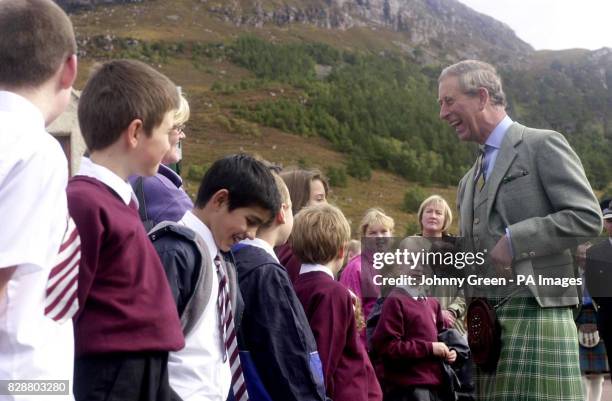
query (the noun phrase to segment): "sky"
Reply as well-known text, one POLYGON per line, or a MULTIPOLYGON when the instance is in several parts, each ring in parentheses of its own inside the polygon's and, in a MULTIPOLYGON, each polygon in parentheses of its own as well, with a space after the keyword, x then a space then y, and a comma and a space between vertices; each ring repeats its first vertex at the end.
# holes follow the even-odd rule
POLYGON ((603 47, 612 47, 612 0, 458 0, 475 10, 490 16, 506 24, 524 41, 528 43, 537 50, 557 50, 575 48, 583 48, 593 50, 603 47))

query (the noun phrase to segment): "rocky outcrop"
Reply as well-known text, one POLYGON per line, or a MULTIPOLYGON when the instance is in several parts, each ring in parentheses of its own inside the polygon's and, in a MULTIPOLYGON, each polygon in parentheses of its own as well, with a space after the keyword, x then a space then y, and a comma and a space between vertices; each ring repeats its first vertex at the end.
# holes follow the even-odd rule
MULTIPOLYGON (((405 38, 401 40, 400 50, 433 56, 438 59, 483 58, 493 62, 506 64, 519 63, 534 51, 531 46, 519 39, 508 26, 492 18, 474 11, 456 0, 199 0, 200 8, 222 20, 237 26, 248 26, 261 27, 268 24, 283 26, 291 24, 309 24, 325 29, 336 29, 345 30, 358 26, 375 29, 384 28, 403 33, 405 38)), ((101 4, 143 2, 143 0, 58 0, 59 4, 68 9, 79 7, 90 7, 101 4)))
POLYGON ((435 53, 447 55, 451 58, 483 57, 495 62, 510 64, 523 61, 533 50, 531 46, 519 39, 508 26, 488 16, 478 13, 456 0, 309 0, 280 2, 276 1, 256 0, 249 2, 234 0, 225 1, 211 0, 201 0, 209 12, 237 26, 246 25, 260 27, 266 24, 286 25, 296 23, 310 24, 321 28, 345 30, 357 26, 382 27, 407 34, 406 41, 411 49, 420 48, 433 49, 435 53))
POLYGON ((68 11, 73 11, 85 8, 86 9, 90 9, 98 5, 122 4, 127 3, 141 3, 145 0, 56 0, 54 1, 64 9, 68 11))

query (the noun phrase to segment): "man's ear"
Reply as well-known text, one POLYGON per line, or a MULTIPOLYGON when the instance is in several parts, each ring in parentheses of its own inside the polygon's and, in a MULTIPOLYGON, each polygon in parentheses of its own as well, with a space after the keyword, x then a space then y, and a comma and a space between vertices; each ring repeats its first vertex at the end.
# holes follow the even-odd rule
POLYGON ((229 204, 229 191, 226 189, 221 189, 214 193, 209 202, 211 202, 212 206, 215 208, 220 208, 227 204, 229 204))
POLYGON ((337 258, 343 260, 345 256, 346 252, 346 245, 342 247, 341 248, 338 252, 337 258))
POLYGON ((480 110, 483 110, 488 103, 489 103, 490 97, 487 89, 481 86, 478 90, 479 102, 480 110))
POLYGON ((68 89, 72 87, 77 75, 77 56, 74 54, 65 59, 65 60, 61 67, 59 84, 61 89, 68 89))
POLYGON ((138 142, 145 136, 143 124, 142 120, 138 119, 134 119, 128 126, 124 131, 123 135, 125 135, 126 140, 130 148, 135 148, 138 146, 138 142))

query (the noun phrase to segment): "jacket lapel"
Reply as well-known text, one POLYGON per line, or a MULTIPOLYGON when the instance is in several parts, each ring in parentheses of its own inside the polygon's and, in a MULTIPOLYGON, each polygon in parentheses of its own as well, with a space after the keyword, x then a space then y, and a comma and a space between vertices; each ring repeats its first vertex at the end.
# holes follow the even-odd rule
POLYGON ((503 178, 506 174, 518 154, 516 147, 522 140, 524 130, 523 126, 517 123, 513 123, 509 128, 503 140, 492 171, 491 175, 488 179, 487 199, 487 216, 491 214, 492 208, 498 191, 503 178))
POLYGON ((461 236, 466 237, 472 237, 472 231, 473 209, 474 188, 475 184, 474 177, 477 162, 475 162, 471 168, 466 174, 463 179, 463 185, 464 187, 462 199, 460 201, 460 216, 461 220, 460 231, 461 236))

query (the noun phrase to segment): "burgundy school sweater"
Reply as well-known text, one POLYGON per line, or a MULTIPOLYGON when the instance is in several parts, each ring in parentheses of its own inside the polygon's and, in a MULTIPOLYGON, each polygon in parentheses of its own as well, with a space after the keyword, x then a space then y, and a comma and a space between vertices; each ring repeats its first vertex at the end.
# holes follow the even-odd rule
POLYGON ((70 180, 67 189, 69 211, 75 222, 81 238, 81 261, 78 284, 79 312, 74 316, 76 357, 111 352, 138 352, 179 350, 185 345, 177 312, 162 265, 143 227, 137 210, 125 204, 112 189, 96 179, 83 176, 76 176, 70 180))
POLYGON ((385 391, 392 388, 415 386, 439 386, 443 381, 443 374, 441 358, 433 355, 432 348, 432 342, 438 342, 438 334, 444 327, 440 304, 435 298, 428 298, 424 301, 417 301, 405 291, 395 287, 384 302, 380 318, 372 338, 372 347, 377 359, 377 372, 381 372, 384 377, 384 383, 385 391))
POLYGON ((359 337, 356 328, 352 299, 346 288, 323 272, 311 272, 299 275, 294 285, 296 293, 303 306, 316 341, 319 354, 322 362, 327 395, 335 401, 382 401, 382 393, 368 357, 363 346, 359 341, 359 337))
POLYGON ((286 243, 275 248, 274 250, 279 260, 280 264, 284 267, 288 274, 292 284, 295 284, 300 272, 302 261, 295 255, 289 242, 286 243))

